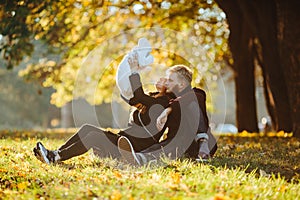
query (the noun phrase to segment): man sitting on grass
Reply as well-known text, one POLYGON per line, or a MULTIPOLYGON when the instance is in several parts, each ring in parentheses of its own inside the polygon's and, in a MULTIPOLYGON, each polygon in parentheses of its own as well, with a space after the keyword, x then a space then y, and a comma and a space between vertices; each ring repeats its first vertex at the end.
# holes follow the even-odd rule
POLYGON ((166 82, 167 92, 171 92, 175 94, 176 98, 170 101, 169 107, 164 110, 157 120, 157 124, 158 130, 164 130, 168 127, 167 139, 161 143, 157 143, 142 151, 136 151, 132 145, 130 139, 125 137, 121 137, 118 142, 119 148, 122 155, 129 163, 141 165, 141 164, 145 164, 152 160, 160 159, 162 156, 166 156, 172 159, 175 159, 180 157, 197 158, 201 160, 206 160, 216 152, 217 146, 215 138, 210 132, 208 123, 208 119, 206 111, 206 95, 204 91, 198 88, 191 88, 192 74, 190 69, 183 65, 176 65, 167 70, 167 80, 166 82))

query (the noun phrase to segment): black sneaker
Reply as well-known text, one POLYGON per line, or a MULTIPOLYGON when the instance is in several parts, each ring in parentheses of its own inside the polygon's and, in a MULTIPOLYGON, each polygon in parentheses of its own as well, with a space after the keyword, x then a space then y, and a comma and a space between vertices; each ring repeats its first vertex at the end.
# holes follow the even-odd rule
POLYGON ((38 142, 37 144, 36 151, 34 148, 34 153, 38 155, 37 158, 41 161, 48 164, 56 162, 55 161, 55 155, 53 151, 49 151, 49 150, 45 148, 41 142, 38 142))
POLYGON ((41 155, 40 154, 40 153, 37 147, 34 147, 33 151, 36 158, 42 162, 44 162, 44 161, 41 155))
POLYGON ((129 163, 135 165, 140 165, 142 164, 140 160, 136 154, 130 141, 126 137, 122 136, 118 139, 118 148, 120 153, 125 160, 129 163))
POLYGON ((199 149, 198 158, 195 160, 202 162, 208 162, 210 159, 210 154, 208 153, 210 153, 208 145, 208 141, 205 139, 200 139, 199 142, 199 149))

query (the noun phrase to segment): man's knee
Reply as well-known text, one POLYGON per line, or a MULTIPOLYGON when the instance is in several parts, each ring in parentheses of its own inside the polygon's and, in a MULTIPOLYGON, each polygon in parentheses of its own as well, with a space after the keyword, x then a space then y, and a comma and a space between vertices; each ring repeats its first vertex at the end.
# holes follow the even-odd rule
POLYGON ((80 129, 81 131, 82 129, 82 132, 88 133, 94 131, 101 131, 101 129, 97 128, 97 127, 90 124, 83 124, 80 129))
POLYGON ((94 126, 90 124, 85 123, 85 124, 82 125, 80 129, 89 129, 94 128, 94 126))

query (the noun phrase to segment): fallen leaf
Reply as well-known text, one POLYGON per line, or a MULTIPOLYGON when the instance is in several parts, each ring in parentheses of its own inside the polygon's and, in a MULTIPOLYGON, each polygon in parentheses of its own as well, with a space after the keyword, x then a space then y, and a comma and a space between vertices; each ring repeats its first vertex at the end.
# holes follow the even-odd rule
POLYGON ((181 180, 180 175, 180 174, 176 172, 177 173, 174 173, 170 176, 172 176, 173 183, 175 184, 179 184, 180 182, 180 178, 181 180))
POLYGON ((117 171, 114 171, 114 173, 115 177, 120 178, 122 178, 122 174, 117 171))
POLYGON ((228 200, 229 198, 223 194, 219 194, 221 193, 217 194, 216 194, 213 199, 214 200, 228 200))
POLYGON ((114 190, 111 195, 110 198, 112 200, 120 200, 122 198, 122 194, 117 190, 114 190))

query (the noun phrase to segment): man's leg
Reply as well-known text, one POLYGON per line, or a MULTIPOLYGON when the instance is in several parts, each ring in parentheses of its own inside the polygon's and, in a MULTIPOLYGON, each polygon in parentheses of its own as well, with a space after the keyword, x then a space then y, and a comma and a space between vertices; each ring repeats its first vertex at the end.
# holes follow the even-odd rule
POLYGON ((208 140, 208 144, 210 151, 210 156, 213 157, 216 152, 218 148, 217 143, 217 141, 213 134, 212 135, 210 128, 207 133, 209 138, 208 140))
POLYGON ((197 134, 195 139, 198 145, 198 157, 197 159, 201 161, 201 160, 206 161, 210 158, 210 151, 208 143, 209 139, 209 137, 207 133, 199 133, 197 134))
POLYGON ((162 134, 162 133, 159 132, 154 134, 154 138, 146 132, 144 128, 140 126, 131 126, 119 132, 120 137, 121 136, 124 136, 129 139, 134 149, 134 150, 138 152, 150 147, 150 146, 154 145, 158 141, 162 134))
POLYGON ((137 151, 132 147, 132 143, 130 139, 122 139, 122 137, 119 139, 118 144, 119 150, 123 158, 125 158, 129 163, 134 164, 138 164, 142 165, 150 162, 157 161, 161 160, 162 158, 177 159, 186 156, 193 158, 196 158, 198 154, 199 146, 195 140, 195 135, 191 134, 189 135, 180 135, 185 137, 175 138, 172 140, 166 140, 160 143, 157 143, 148 148, 141 151, 137 151))
MULTIPOLYGON (((165 153, 161 144, 157 144, 153 145, 149 148, 145 149, 145 150, 140 152, 136 152, 131 142, 127 137, 121 136, 118 141, 118 147, 121 154, 124 159, 129 163, 135 165, 144 165, 150 163, 154 161, 158 161, 162 156, 165 156, 165 153)), ((175 154, 176 156, 176 150, 177 149, 173 148, 174 151, 170 154, 169 155, 174 157, 175 154)))
POLYGON ((137 165, 142 165, 143 163, 141 159, 137 157, 137 155, 131 142, 127 137, 123 136, 121 136, 118 140, 118 146, 120 154, 121 154, 125 161, 126 161, 130 164, 137 165))

